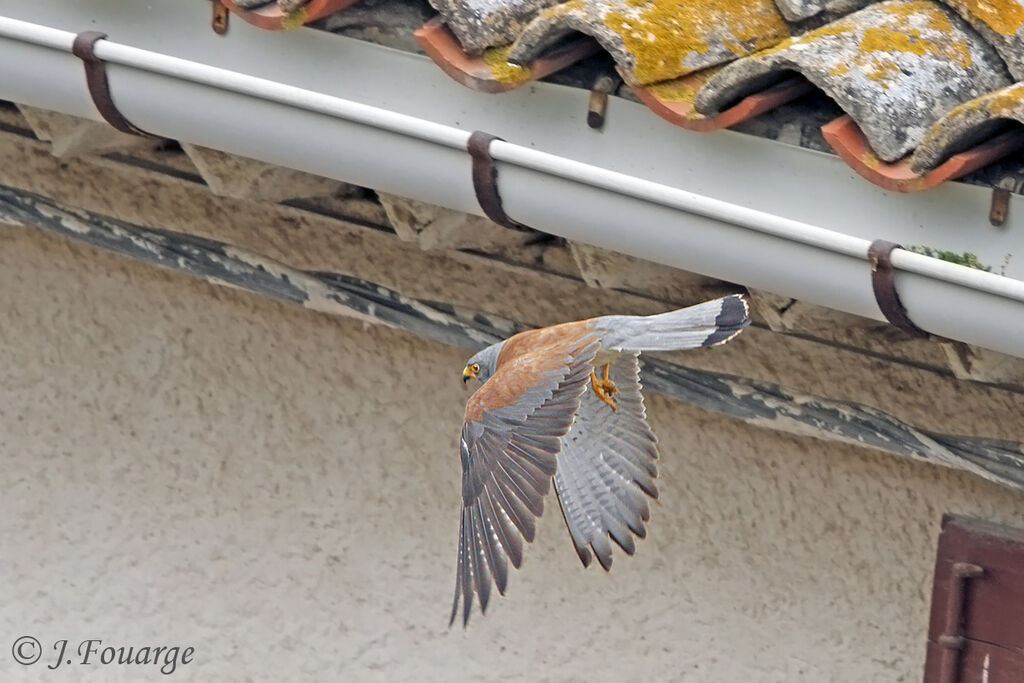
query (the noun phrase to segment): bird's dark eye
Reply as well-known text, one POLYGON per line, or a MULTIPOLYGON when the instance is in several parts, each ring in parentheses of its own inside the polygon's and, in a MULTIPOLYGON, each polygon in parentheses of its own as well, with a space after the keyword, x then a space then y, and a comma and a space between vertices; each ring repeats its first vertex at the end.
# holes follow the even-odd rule
POLYGON ((471 370, 475 373, 476 373, 480 372, 480 368, 481 369, 479 364, 474 364, 471 366, 471 370))

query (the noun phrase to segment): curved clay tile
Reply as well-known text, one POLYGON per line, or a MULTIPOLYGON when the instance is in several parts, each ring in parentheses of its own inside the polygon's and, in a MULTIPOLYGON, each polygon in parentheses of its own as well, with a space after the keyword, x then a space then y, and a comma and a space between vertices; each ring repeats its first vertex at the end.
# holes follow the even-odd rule
POLYGON ((998 53, 956 15, 930 0, 893 0, 873 5, 771 49, 728 65, 701 89, 695 103, 699 112, 710 116, 747 94, 781 78, 788 71, 797 71, 835 100, 858 123, 875 153, 883 161, 895 161, 915 148, 931 124, 956 105, 1010 83, 1009 75, 998 53))
POLYGON ((998 51, 1016 80, 1024 80, 1024 0, 940 0, 954 9, 965 19, 998 51))
POLYGON ((566 35, 577 31, 594 37, 616 60, 624 77, 634 85, 643 85, 675 78, 706 68, 727 62, 775 44, 789 36, 789 30, 772 0, 592 0, 572 0, 543 12, 530 23, 515 43, 509 55, 511 62, 527 63, 547 46, 566 35))
POLYGON ((762 91, 749 95, 713 117, 703 116, 694 109, 693 101, 701 86, 715 74, 719 66, 682 77, 646 86, 629 86, 634 95, 657 115, 675 125, 691 130, 708 132, 733 126, 772 110, 813 90, 813 86, 804 79, 795 77, 781 81, 762 91))
MULTIPOLYGON (((921 172, 934 167, 950 156, 969 148, 1002 132, 1012 120, 1024 124, 1024 83, 1019 83, 988 94, 958 106, 934 124, 927 132, 911 159, 911 167, 916 171, 921 172)), ((1017 128, 1015 138, 1020 139, 1022 131, 1017 128)))
POLYGON ((797 22, 825 13, 835 16, 841 16, 857 10, 875 1, 876 0, 776 0, 779 10, 787 20, 797 22))
POLYGON ((478 55, 489 47, 504 46, 512 43, 515 38, 534 17, 545 8, 558 4, 559 0, 430 0, 430 4, 442 15, 446 24, 456 36, 467 54, 478 55))
POLYGON ((509 46, 488 48, 479 56, 468 55, 462 48, 457 38, 444 23, 442 17, 437 16, 415 31, 414 36, 422 49, 448 75, 465 86, 482 92, 495 93, 504 92, 521 86, 530 81, 545 77, 601 50, 596 42, 587 37, 565 41, 531 62, 521 65, 511 64, 505 60, 509 46))
POLYGON ((1003 133, 980 144, 952 154, 943 162, 930 169, 918 171, 911 167, 911 156, 889 163, 881 161, 873 152, 858 125, 849 116, 844 115, 821 127, 821 133, 838 155, 863 177, 873 183, 888 190, 898 192, 917 192, 929 189, 977 170, 1021 149, 1024 144, 1024 131, 1003 133))

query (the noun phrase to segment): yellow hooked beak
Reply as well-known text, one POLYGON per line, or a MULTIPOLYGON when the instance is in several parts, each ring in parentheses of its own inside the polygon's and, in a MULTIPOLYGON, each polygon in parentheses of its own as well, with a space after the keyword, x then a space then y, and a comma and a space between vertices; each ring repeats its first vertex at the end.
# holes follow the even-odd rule
POLYGON ((471 379, 476 379, 477 375, 472 371, 471 367, 467 365, 464 369, 462 373, 462 380, 464 384, 471 379))

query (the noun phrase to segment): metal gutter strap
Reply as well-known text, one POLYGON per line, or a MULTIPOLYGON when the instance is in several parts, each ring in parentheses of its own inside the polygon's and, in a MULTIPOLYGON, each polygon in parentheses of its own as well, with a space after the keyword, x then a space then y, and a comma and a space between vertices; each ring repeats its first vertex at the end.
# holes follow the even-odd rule
POLYGON ((478 203, 486 216, 495 223, 511 229, 526 231, 531 229, 511 219, 505 212, 497 183, 497 170, 490 152, 490 146, 493 141, 503 139, 482 131, 475 131, 470 136, 467 143, 467 149, 472 159, 472 181, 478 203))
POLYGON ((97 31, 84 31, 75 36, 72 46, 72 53, 83 61, 88 90, 93 103, 99 113, 107 123, 120 132, 143 137, 159 137, 147 132, 131 123, 118 109, 112 98, 106 71, 106 63, 95 55, 94 48, 97 42, 107 38, 107 34, 97 31))
POLYGON ((914 324, 909 317, 905 308, 900 300, 894 281, 894 270, 891 260, 891 252, 896 249, 904 249, 901 245, 885 240, 879 239, 872 242, 868 250, 868 256, 871 266, 871 276, 873 292, 880 311, 891 324, 903 331, 915 337, 928 337, 929 334, 914 324))

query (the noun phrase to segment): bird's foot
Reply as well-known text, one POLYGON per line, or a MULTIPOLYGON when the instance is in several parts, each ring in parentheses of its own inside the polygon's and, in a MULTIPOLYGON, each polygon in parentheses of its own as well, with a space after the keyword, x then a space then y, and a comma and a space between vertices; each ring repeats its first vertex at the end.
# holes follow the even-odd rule
POLYGON ((618 390, 614 383, 609 378, 609 366, 607 363, 603 369, 603 378, 599 380, 592 370, 591 377, 591 385, 594 392, 597 397, 611 408, 613 412, 617 411, 617 401, 613 396, 618 390))

